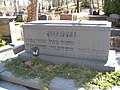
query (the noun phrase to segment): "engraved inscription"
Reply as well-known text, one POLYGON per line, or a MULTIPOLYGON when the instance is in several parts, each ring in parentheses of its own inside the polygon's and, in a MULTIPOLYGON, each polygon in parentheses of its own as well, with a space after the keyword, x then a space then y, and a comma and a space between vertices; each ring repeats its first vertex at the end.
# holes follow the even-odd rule
POLYGON ((90 53, 88 54, 92 53, 90 54, 96 54, 97 55, 98 54, 105 55, 106 52, 103 50, 97 50, 85 48, 78 48, 78 50, 82 53, 90 53))
MULTIPOLYGON (((103 59, 105 60, 107 55, 107 51, 106 49, 101 47, 101 45, 98 49, 95 43, 99 44, 103 43, 105 43, 100 40, 100 42, 96 41, 98 40, 93 40, 93 32, 87 31, 86 32, 82 31, 84 32, 78 30, 74 31, 76 30, 50 30, 49 29, 41 31, 40 35, 36 37, 36 36, 33 35, 32 39, 29 35, 26 39, 25 37, 25 44, 26 48, 25 48, 27 52, 30 52, 30 48, 35 47, 35 46, 38 47, 40 52, 38 53, 46 54, 55 55, 64 56, 80 58, 91 59, 95 59, 95 60, 97 59, 101 60, 99 59, 103 59), (85 33, 87 32, 87 34, 85 33)), ((105 47, 107 46, 105 45, 104 45, 105 47)))
POLYGON ((63 46, 54 46, 50 45, 49 48, 50 50, 54 50, 65 51, 73 52, 74 48, 73 50, 73 47, 69 47, 65 46, 67 47, 63 46))
POLYGON ((57 44, 62 45, 74 45, 74 41, 73 40, 69 41, 71 40, 64 40, 52 39, 48 39, 49 44, 54 44, 59 45, 57 44))
POLYGON ((66 37, 64 38, 68 37, 72 38, 76 38, 76 32, 68 31, 47 31, 47 36, 50 37, 66 37))

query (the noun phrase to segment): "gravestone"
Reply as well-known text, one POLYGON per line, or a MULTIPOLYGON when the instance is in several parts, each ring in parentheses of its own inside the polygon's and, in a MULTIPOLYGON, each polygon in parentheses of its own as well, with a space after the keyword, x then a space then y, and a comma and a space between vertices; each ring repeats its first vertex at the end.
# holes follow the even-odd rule
POLYGON ((39 49, 39 53, 42 54, 52 55, 70 57, 75 58, 79 58, 93 60, 107 61, 108 60, 109 44, 110 31, 111 23, 106 21, 80 21, 82 22, 74 21, 35 21, 23 25, 23 29, 25 44, 25 52, 29 53, 33 51, 31 50, 36 47, 39 49))
POLYGON ((10 29, 9 24, 9 20, 7 19, 0 18, 0 37, 5 36, 10 36, 10 29))
POLYGON ((39 20, 48 20, 48 16, 46 15, 40 15, 38 19, 39 20))
POLYGON ((60 14, 60 20, 77 20, 77 15, 73 14, 60 14))
POLYGON ((48 15, 40 15, 38 18, 38 20, 59 20, 60 19, 59 15, 50 14, 48 15))
POLYGON ((6 41, 6 38, 8 42, 10 43, 12 43, 10 42, 15 43, 16 39, 16 33, 14 19, 16 18, 13 16, 7 16, 5 17, 1 16, 0 19, 0 37, 4 38, 6 41))

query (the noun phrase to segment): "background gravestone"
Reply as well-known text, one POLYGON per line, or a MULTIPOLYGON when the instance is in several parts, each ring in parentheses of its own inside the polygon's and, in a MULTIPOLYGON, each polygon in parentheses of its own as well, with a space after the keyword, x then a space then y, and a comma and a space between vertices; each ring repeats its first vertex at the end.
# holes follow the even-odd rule
POLYGON ((8 16, 4 17, 0 17, 0 37, 1 37, 6 40, 9 42, 7 43, 12 43, 10 42, 15 43, 16 43, 18 37, 18 33, 16 32, 19 32, 15 29, 15 25, 14 21, 15 17, 13 16, 8 16))
POLYGON ((8 19, 4 19, 0 18, 0 37, 1 37, 8 40, 9 42, 10 38, 10 31, 9 20, 8 19))
POLYGON ((48 16, 46 15, 40 15, 38 19, 39 20, 48 20, 48 16))

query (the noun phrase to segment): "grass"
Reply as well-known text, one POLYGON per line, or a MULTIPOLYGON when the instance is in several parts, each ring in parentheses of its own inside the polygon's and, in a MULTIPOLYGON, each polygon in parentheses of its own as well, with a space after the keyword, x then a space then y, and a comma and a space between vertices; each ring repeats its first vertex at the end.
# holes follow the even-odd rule
POLYGON ((19 77, 25 79, 29 79, 38 78, 43 81, 43 85, 47 86, 49 85, 51 80, 55 77, 60 77, 66 79, 73 79, 75 83, 76 86, 82 86, 89 90, 92 90, 94 88, 101 88, 102 90, 105 89, 105 90, 112 86, 119 86, 120 84, 120 71, 116 72, 108 72, 104 73, 96 71, 90 68, 82 66, 78 67, 66 64, 54 64, 42 61, 43 60, 34 59, 26 61, 25 61, 18 59, 14 59, 9 62, 6 63, 5 66, 8 71, 12 72, 13 75, 17 77, 19 77))

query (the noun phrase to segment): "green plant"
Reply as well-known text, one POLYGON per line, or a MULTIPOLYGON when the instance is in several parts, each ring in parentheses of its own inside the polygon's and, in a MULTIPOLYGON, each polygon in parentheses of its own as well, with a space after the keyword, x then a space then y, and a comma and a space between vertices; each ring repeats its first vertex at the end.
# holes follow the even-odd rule
POLYGON ((73 79, 75 81, 75 85, 78 86, 82 86, 89 90, 96 89, 96 88, 98 89, 99 88, 103 90, 107 90, 110 87, 115 86, 119 86, 120 84, 120 71, 114 72, 104 72, 106 73, 99 72, 87 67, 81 66, 79 67, 66 64, 54 64, 42 61, 43 60, 34 59, 26 61, 25 61, 18 59, 14 59, 6 63, 5 66, 6 70, 11 71, 14 76, 19 77, 25 79, 35 78, 39 78, 41 83, 42 81, 43 83, 43 84, 39 86, 43 88, 43 90, 47 90, 47 88, 51 80, 55 77, 59 77, 67 79, 73 79))
POLYGON ((116 71, 118 72, 109 72, 103 73, 99 73, 88 83, 86 83, 87 88, 99 88, 103 90, 109 90, 110 87, 115 86, 119 86, 120 84, 120 71, 116 71))
POLYGON ((89 9, 90 4, 89 6, 90 1, 88 0, 84 0, 83 2, 82 0, 81 7, 88 7, 89 9))
POLYGON ((120 0, 104 0, 104 11, 106 15, 113 14, 119 14, 120 16, 120 0))
POLYGON ((0 46, 5 46, 7 42, 1 38, 0 39, 0 46))
POLYGON ((82 67, 78 67, 66 64, 53 64, 42 61, 43 60, 33 59, 28 61, 24 61, 17 59, 13 59, 15 60, 11 60, 11 61, 6 63, 5 66, 8 71, 12 72, 13 75, 17 77, 20 77, 24 79, 35 78, 40 78, 40 82, 41 81, 47 86, 54 77, 61 77, 67 79, 74 79, 77 86, 78 85, 84 85, 85 82, 89 82, 89 81, 92 77, 96 75, 96 71, 93 70, 89 68, 81 66, 82 67))

